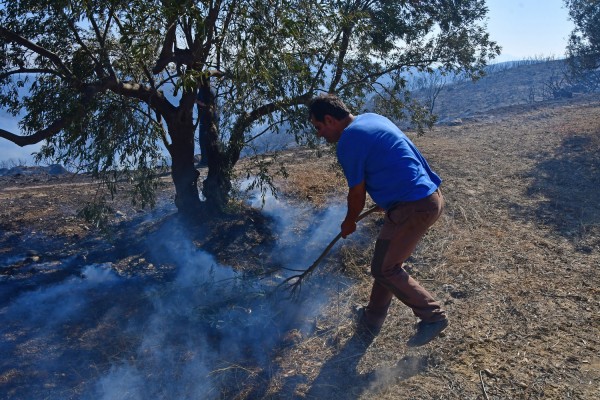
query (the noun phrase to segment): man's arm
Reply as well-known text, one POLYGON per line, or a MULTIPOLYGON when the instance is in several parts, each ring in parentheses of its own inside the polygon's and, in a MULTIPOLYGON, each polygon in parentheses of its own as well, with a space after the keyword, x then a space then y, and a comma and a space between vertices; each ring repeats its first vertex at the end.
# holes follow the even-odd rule
POLYGON ((348 192, 347 201, 348 207, 345 219, 341 225, 341 234, 342 238, 345 238, 356 230, 356 220, 365 206, 366 198, 366 190, 365 181, 363 180, 362 182, 350 188, 348 192))

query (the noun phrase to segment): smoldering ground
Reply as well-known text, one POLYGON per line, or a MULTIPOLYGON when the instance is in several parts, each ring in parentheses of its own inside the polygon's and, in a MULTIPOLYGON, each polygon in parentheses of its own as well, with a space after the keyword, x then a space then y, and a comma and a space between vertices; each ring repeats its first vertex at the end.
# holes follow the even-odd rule
MULTIPOLYGON (((2 398, 93 399, 141 399, 152 398, 197 399, 226 398, 264 385, 275 367, 272 360, 292 330, 308 336, 314 327, 314 320, 330 296, 327 290, 311 290, 309 282, 296 299, 289 299, 289 292, 276 287, 292 270, 307 268, 338 230, 344 211, 335 206, 322 213, 311 214, 269 197, 262 211, 275 221, 276 244, 265 257, 273 264, 283 267, 279 272, 255 277, 218 263, 213 256, 200 249, 180 231, 169 225, 167 238, 156 232, 145 246, 157 252, 171 251, 169 258, 176 261, 171 277, 166 282, 137 275, 123 274, 110 262, 84 264, 76 273, 61 281, 18 290, 16 295, 6 297, 0 309, 0 347, 3 356, 0 362, 0 393, 2 398), (154 241, 161 237, 161 246, 154 241)), ((2 285, 11 286, 11 277, 3 275, 2 285)), ((2 267, 9 267, 10 258, 2 261, 2 267)), ((38 272, 43 274, 43 263, 38 265, 38 272)), ((53 261, 52 269, 58 268, 59 261, 53 261)))

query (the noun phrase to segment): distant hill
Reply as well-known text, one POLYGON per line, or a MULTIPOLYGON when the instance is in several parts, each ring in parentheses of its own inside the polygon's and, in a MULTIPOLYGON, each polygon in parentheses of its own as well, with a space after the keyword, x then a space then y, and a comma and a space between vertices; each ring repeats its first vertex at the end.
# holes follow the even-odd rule
MULTIPOLYGON (((455 77, 447 77, 444 84, 435 101, 433 111, 437 116, 438 124, 453 124, 458 121, 480 116, 493 110, 506 107, 530 104, 550 100, 556 95, 551 91, 564 84, 564 73, 566 66, 565 60, 521 60, 490 65, 486 69, 487 75, 475 82, 455 77)), ((279 134, 267 133, 253 143, 255 150, 259 153, 276 151, 295 146, 294 138, 285 134, 286 128, 282 127, 279 134)), ((414 89, 410 89, 414 97, 424 102, 427 100, 427 90, 414 89)), ((415 81, 426 76, 413 70, 410 76, 409 87, 415 87, 415 81)), ((402 129, 411 130, 410 121, 395 121, 402 129)), ((380 112, 372 106, 372 101, 368 101, 367 109, 373 112, 380 112)), ((253 151, 246 149, 243 155, 252 155, 253 151)), ((385 79, 381 82, 385 84, 385 79)))
MULTIPOLYGON (((528 104, 552 99, 560 95, 569 95, 569 92, 553 93, 554 90, 564 84, 564 73, 566 65, 564 60, 551 60, 553 61, 527 62, 528 61, 498 64, 488 67, 488 75, 475 82, 465 80, 446 84, 441 90, 435 101, 433 111, 438 117, 438 123, 448 123, 458 118, 467 118, 496 109, 511 106, 528 104)), ((420 99, 425 99, 424 91, 417 91, 413 94, 420 99)))
POLYGON ((23 176, 44 174, 51 175, 61 175, 70 173, 64 166, 57 164, 53 164, 48 166, 26 166, 22 165, 9 168, 0 168, 0 176, 23 176))

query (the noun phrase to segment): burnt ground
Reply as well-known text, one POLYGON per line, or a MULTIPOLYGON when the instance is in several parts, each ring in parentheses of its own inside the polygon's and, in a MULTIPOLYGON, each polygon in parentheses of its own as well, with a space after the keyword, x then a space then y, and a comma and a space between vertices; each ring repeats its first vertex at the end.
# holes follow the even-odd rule
POLYGON ((447 202, 446 210, 407 263, 412 274, 445 304, 451 323, 443 336, 417 350, 404 345, 412 333, 415 318, 398 302, 394 302, 381 334, 373 342, 355 335, 351 307, 367 302, 371 280, 367 273, 379 219, 373 216, 360 223, 359 232, 340 244, 302 288, 302 299, 271 315, 284 300, 267 292, 286 276, 280 241, 299 245, 311 262, 327 242, 327 235, 316 244, 306 241, 307 227, 326 221, 325 211, 344 202, 344 181, 331 167, 331 156, 317 157, 307 149, 279 155, 288 162, 289 179, 281 182, 280 213, 272 215, 236 202, 228 216, 191 226, 174 214, 172 185, 165 178, 155 210, 138 210, 120 196, 112 203, 111 228, 104 232, 76 216, 82 205, 100 194, 86 176, 25 176, 0 178, 0 317, 4 325, 1 329, 0 398, 102 398, 143 398, 146 394, 156 398, 472 399, 596 399, 600 397, 600 289, 600 197, 600 103, 598 97, 578 97, 568 100, 509 107, 471 116, 467 122, 453 126, 441 126, 414 140, 444 180, 442 188, 447 202), (191 266, 231 280, 219 305, 203 303, 202 292, 210 292, 215 280, 191 289, 182 283, 178 271, 191 266), (294 213, 288 237, 278 229, 278 216, 294 213), (191 309, 188 313, 166 312, 168 325, 156 327, 157 310, 191 309), (252 312, 267 317, 269 330, 246 318, 252 312), (311 309, 309 300, 325 294, 328 300, 311 309), (58 313, 62 299, 81 299, 58 313), (177 289, 180 295, 163 294, 177 289))

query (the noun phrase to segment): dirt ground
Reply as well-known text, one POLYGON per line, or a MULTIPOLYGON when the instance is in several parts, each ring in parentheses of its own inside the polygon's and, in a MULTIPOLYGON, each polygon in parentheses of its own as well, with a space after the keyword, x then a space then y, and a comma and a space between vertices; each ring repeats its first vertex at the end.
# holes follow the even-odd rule
MULTIPOLYGON (((371 285, 368 268, 380 219, 371 216, 359 224, 359 231, 333 252, 309 281, 320 282, 319 276, 334 276, 333 281, 303 287, 303 291, 332 291, 332 300, 318 314, 310 331, 291 330, 271 350, 267 368, 248 359, 242 368, 219 375, 225 381, 217 398, 258 399, 588 399, 600 399, 600 271, 600 196, 600 99, 596 96, 496 110, 456 126, 438 126, 424 136, 412 138, 442 178, 447 209, 408 261, 409 272, 442 301, 451 321, 443 336, 418 350, 404 345, 414 330, 415 317, 399 302, 394 302, 381 334, 372 341, 355 335, 352 306, 366 303, 371 285)), ((83 262, 109 262, 123 276, 150 275, 154 281, 169 280, 170 262, 152 257, 141 237, 154 234, 173 218, 173 189, 166 178, 155 211, 138 210, 122 199, 115 200, 110 232, 105 234, 76 216, 82 204, 98 195, 96 186, 85 177, 20 176, 0 178, 0 272, 6 289, 11 281, 17 288, 3 291, 0 312, 19 294, 59 282, 76 273, 83 262), (41 260, 63 259, 68 256, 82 261, 40 271, 34 266, 41 260)), ((220 262, 241 270, 263 273, 277 267, 262 258, 263 250, 273 242, 272 222, 258 211, 240 207, 238 216, 224 217, 198 228, 191 238, 194 244, 214 254, 220 262)), ((331 168, 332 156, 316 157, 312 151, 298 150, 279 157, 288 161, 289 179, 281 182, 282 198, 316 211, 344 201, 344 179, 331 168)), ((30 379, 47 380, 30 362, 5 359, 0 364, 0 398, 19 398, 30 379)), ((74 333, 73 346, 106 345, 106 336, 118 331, 118 325, 107 331, 98 326, 92 335, 89 330, 74 333)), ((137 340, 130 334, 117 344, 125 349, 137 340)), ((110 356, 97 369, 110 369, 110 356)), ((2 341, 18 340, 5 332, 2 341)), ((18 351, 29 352, 24 342, 18 351)))

